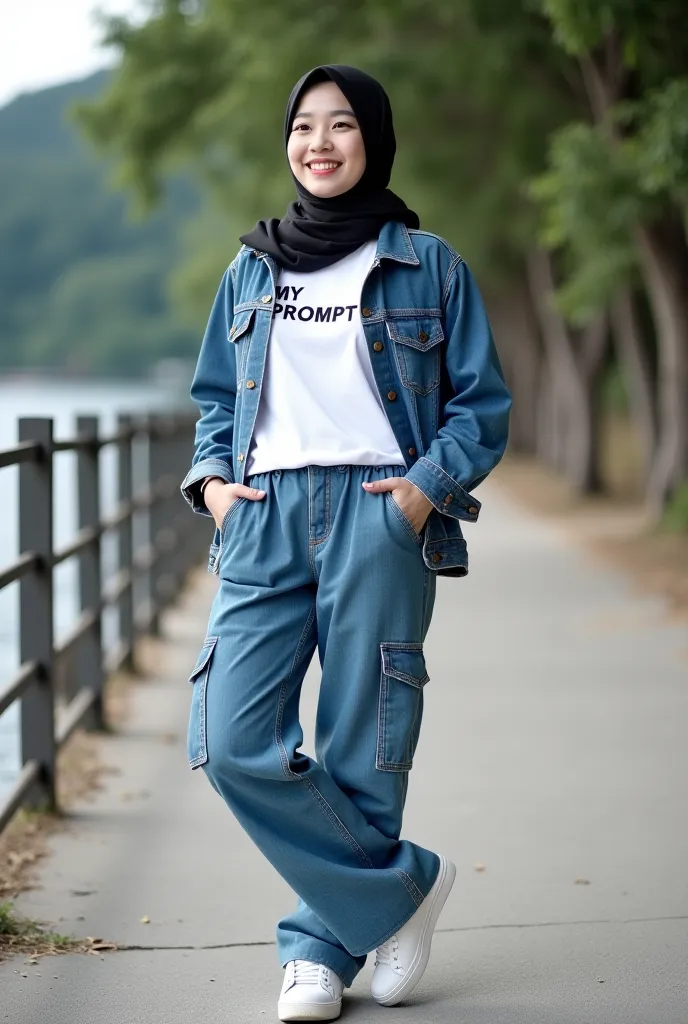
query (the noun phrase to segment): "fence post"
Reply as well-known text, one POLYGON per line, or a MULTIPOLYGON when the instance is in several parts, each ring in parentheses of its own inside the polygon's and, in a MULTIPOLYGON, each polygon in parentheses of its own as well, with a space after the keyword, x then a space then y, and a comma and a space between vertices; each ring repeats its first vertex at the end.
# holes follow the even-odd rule
POLYGON ((40 564, 20 580, 20 663, 35 661, 39 664, 39 680, 23 696, 21 702, 21 763, 34 760, 41 765, 39 782, 27 796, 26 804, 29 808, 54 810, 56 806, 55 771, 56 767, 56 752, 54 716, 53 659, 53 596, 52 573, 53 539, 53 491, 52 486, 53 420, 44 418, 21 418, 19 422, 19 441, 37 441, 41 446, 40 454, 34 461, 21 463, 19 474, 19 548, 21 553, 32 552, 39 556, 40 564))
MULTIPOLYGON (((102 728, 104 723, 103 704, 104 673, 102 643, 102 614, 100 609, 102 588, 100 536, 79 553, 79 567, 80 607, 82 612, 97 611, 97 617, 92 627, 82 638, 78 662, 77 690, 86 685, 95 691, 96 697, 90 716, 92 727, 102 728)), ((80 529, 100 526, 100 487, 98 434, 99 430, 98 417, 79 416, 77 420, 77 433, 79 438, 95 442, 79 449, 77 457, 78 489, 78 524, 80 529)))
MULTIPOLYGON (((118 571, 130 574, 130 583, 122 592, 118 601, 118 633, 124 656, 121 666, 131 672, 135 670, 134 646, 135 636, 134 605, 133 540, 133 511, 118 526, 118 571)), ((118 500, 119 504, 131 502, 133 496, 133 480, 132 439, 129 434, 118 443, 118 500)), ((133 424, 133 416, 121 413, 118 418, 118 431, 130 431, 133 424)))
POLYGON ((183 477, 179 477, 179 423, 177 414, 169 413, 166 419, 166 442, 164 462, 166 485, 171 488, 170 493, 164 502, 165 518, 165 529, 169 547, 163 567, 163 600, 166 607, 178 599, 180 588, 185 576, 188 553, 187 539, 184 530, 180 528, 184 506, 183 499, 177 485, 183 477))
MULTIPOLYGON (((191 569, 197 567, 203 556, 203 548, 207 549, 209 543, 204 534, 200 517, 192 515, 179 491, 178 502, 181 512, 184 536, 184 556, 182 564, 183 577, 185 578, 191 569)), ((176 469, 178 483, 181 484, 191 464, 193 453, 193 425, 190 416, 181 414, 177 418, 176 469)))
MULTIPOLYGON (((152 414, 146 419, 149 433, 148 444, 148 483, 152 494, 157 487, 163 472, 164 462, 163 440, 160 433, 161 419, 160 414, 152 414)), ((149 571, 149 630, 152 635, 160 635, 160 597, 159 593, 160 559, 156 558, 149 571)), ((149 509, 149 541, 152 553, 155 556, 157 546, 160 542, 160 533, 163 527, 162 502, 156 499, 149 509)))

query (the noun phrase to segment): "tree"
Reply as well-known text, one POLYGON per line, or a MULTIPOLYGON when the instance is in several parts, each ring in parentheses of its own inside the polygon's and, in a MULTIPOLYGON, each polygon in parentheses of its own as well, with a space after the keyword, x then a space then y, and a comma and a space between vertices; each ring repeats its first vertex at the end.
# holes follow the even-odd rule
POLYGON ((548 210, 551 241, 565 245, 571 268, 562 294, 563 308, 583 322, 609 302, 615 302, 617 333, 624 333, 634 366, 633 382, 637 414, 644 422, 646 439, 654 440, 654 414, 647 394, 652 364, 638 342, 638 326, 626 287, 639 271, 652 309, 657 347, 659 432, 648 476, 648 496, 657 512, 688 477, 688 294, 685 283, 688 272, 688 247, 685 228, 685 204, 688 179, 688 81, 688 43, 684 5, 676 0, 615 0, 601 4, 588 0, 543 0, 561 48, 578 58, 589 99, 593 123, 571 125, 553 141, 550 175, 541 182, 540 197, 548 210))

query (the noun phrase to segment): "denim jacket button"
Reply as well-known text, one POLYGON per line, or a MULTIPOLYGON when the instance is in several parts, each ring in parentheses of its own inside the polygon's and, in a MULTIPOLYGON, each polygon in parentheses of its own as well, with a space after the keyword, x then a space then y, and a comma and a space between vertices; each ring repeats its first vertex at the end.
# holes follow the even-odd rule
POLYGON ((244 460, 244 455, 243 453, 239 453, 237 457, 238 461, 241 462, 244 460))
POLYGON ((261 302, 265 303, 266 304, 271 302, 272 300, 272 296, 270 295, 265 295, 261 298, 261 302))
POLYGON ((444 505, 448 505, 452 502, 453 498, 453 495, 451 494, 447 494, 443 500, 444 505))
POLYGON ((477 515, 478 513, 478 508, 474 506, 470 506, 468 509, 468 513, 472 515, 477 515))
POLYGON ((443 555, 438 552, 435 552, 432 556, 432 561, 435 563, 439 563, 442 559, 443 555))
POLYGON ((372 314, 372 310, 366 307, 361 310, 361 315, 364 317, 370 317, 372 314))
POLYGON ((397 393, 393 390, 388 392, 387 397, 389 401, 395 401, 397 397, 397 393))
POLYGON ((246 381, 245 386, 247 389, 251 389, 255 388, 256 385, 254 380, 250 379, 246 381))
POLYGON ((382 342, 378 341, 377 341, 373 343, 373 349, 375 352, 379 352, 383 351, 384 346, 382 342))
POLYGON ((415 447, 410 447, 408 450, 408 454, 413 457, 417 454, 415 447))

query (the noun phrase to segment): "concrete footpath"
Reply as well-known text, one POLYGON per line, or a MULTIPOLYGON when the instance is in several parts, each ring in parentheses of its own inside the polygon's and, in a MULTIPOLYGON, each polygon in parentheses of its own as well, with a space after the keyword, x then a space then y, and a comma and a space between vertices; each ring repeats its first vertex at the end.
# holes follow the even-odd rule
MULTIPOLYGON (((428 971, 406 1004, 389 1010, 375 1005, 367 993, 373 958, 346 996, 342 1021, 398 1024, 688 1024, 688 630, 668 620, 662 601, 635 594, 627 577, 600 567, 559 528, 516 507, 496 482, 481 487, 481 524, 467 528, 472 562, 467 580, 439 579, 437 607, 426 647, 429 674, 424 725, 410 784, 404 835, 450 856, 458 866, 457 882, 440 920, 428 971)), ((165 654, 158 676, 135 687, 132 717, 120 735, 103 739, 103 758, 116 769, 95 801, 80 806, 68 831, 52 839, 53 852, 41 871, 42 887, 19 900, 20 910, 77 936, 97 936, 132 948, 117 953, 49 958, 26 966, 22 957, 0 965, 0 1023, 5 1024, 234 1024, 274 1020, 281 975, 274 946, 274 924, 295 898, 226 811, 201 771, 190 773, 185 762, 185 733, 190 693, 186 680, 203 638, 214 578, 201 574, 165 623, 165 654)), ((318 684, 317 660, 311 665, 302 701, 308 751, 318 684)))

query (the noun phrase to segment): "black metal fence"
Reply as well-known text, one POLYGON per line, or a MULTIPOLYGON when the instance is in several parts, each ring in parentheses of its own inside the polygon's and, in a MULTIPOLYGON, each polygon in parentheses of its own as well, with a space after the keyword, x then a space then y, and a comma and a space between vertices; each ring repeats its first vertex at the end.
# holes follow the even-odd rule
POLYGON ((103 690, 108 674, 122 668, 133 669, 137 635, 157 632, 160 611, 176 597, 190 568, 199 564, 209 539, 207 525, 191 514, 178 489, 191 459, 194 416, 157 414, 140 419, 121 415, 114 435, 100 436, 98 417, 78 417, 75 439, 54 440, 52 419, 35 418, 19 420, 19 444, 0 453, 0 468, 19 465, 19 558, 0 572, 0 590, 19 580, 19 637, 20 667, 10 682, 0 682, 0 714, 20 699, 21 773, 0 804, 0 831, 20 807, 55 809, 56 803, 55 775, 57 752, 77 727, 100 728, 103 723, 103 690), (72 542, 55 551, 53 544, 54 454, 66 451, 76 452, 78 532, 72 542), (77 558, 80 617, 67 636, 54 644, 54 567, 77 558), (106 518, 100 515, 101 451, 111 445, 117 452, 117 505, 106 518), (107 534, 115 538, 116 569, 109 579, 103 580, 102 543, 107 534), (103 613, 115 608, 116 640, 105 649, 103 642, 103 613))

